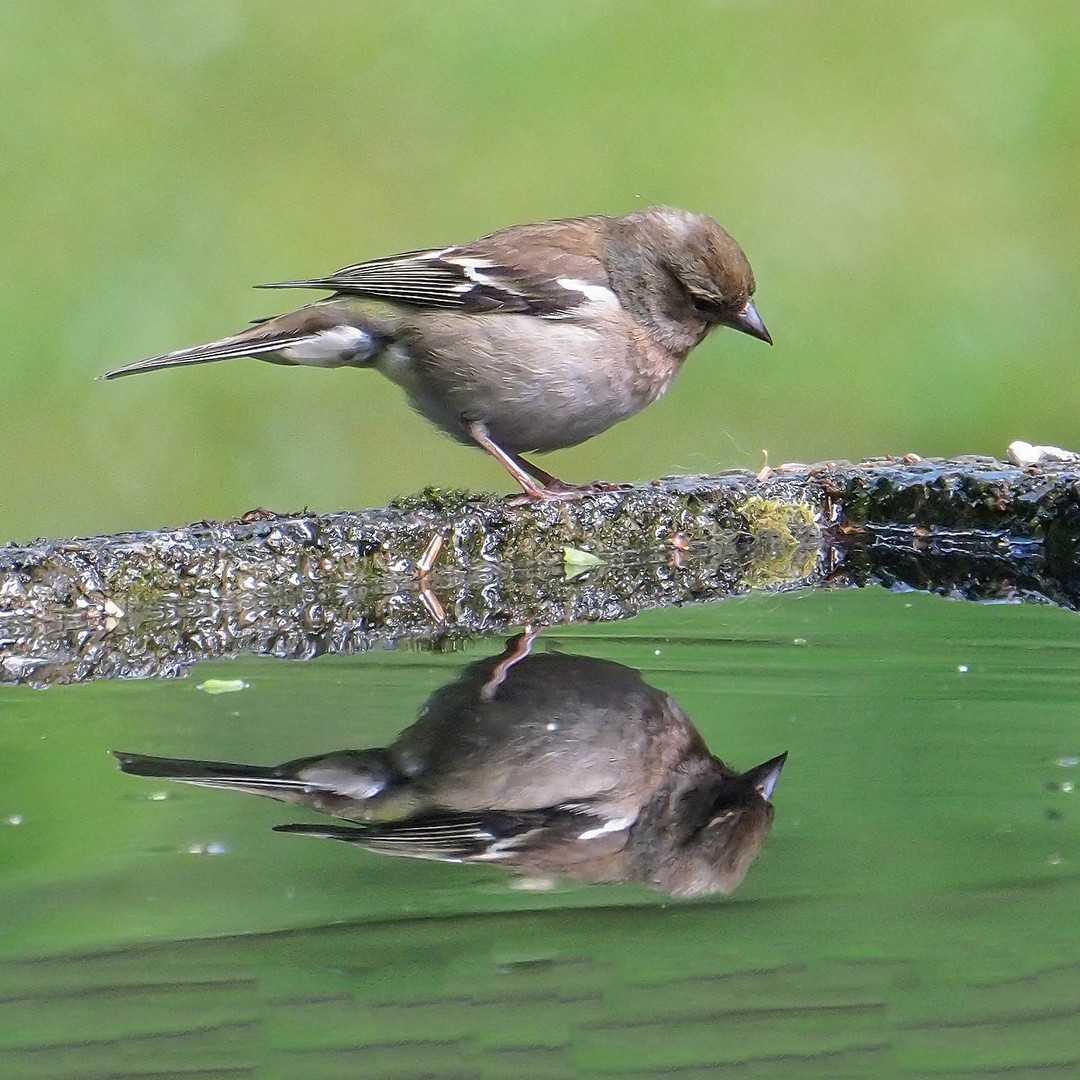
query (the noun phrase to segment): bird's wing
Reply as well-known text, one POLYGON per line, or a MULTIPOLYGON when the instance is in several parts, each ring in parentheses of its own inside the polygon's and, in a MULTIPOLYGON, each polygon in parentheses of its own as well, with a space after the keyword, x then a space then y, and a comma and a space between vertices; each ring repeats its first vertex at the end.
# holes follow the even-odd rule
POLYGON ((490 811, 468 812, 438 811, 399 822, 364 824, 354 826, 288 824, 275 827, 275 831, 309 835, 349 842, 379 853, 450 862, 495 861, 509 856, 553 828, 565 827, 569 816, 581 827, 586 827, 590 818, 575 811, 542 811, 522 812, 490 811))
POLYGON ((563 316, 593 297, 592 289, 608 289, 608 276, 601 258, 605 218, 583 218, 503 229, 468 245, 408 252, 346 267, 326 277, 274 283, 263 288, 325 288, 340 293, 361 295, 414 306, 474 312, 522 313, 540 316, 563 316))

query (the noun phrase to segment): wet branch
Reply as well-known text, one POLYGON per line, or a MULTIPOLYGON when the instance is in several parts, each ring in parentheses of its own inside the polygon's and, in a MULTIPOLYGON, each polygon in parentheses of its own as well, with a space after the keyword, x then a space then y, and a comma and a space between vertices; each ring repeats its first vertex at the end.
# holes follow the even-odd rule
POLYGON ((785 467, 764 476, 738 470, 714 476, 677 477, 576 502, 512 507, 497 496, 431 491, 367 512, 265 516, 182 528, 0 547, 0 681, 40 685, 91 678, 181 674, 199 659, 249 652, 294 657, 353 652, 399 640, 439 640, 522 625, 622 618, 647 608, 717 599, 759 588, 779 590, 811 585, 902 584, 970 597, 1043 600, 1073 607, 1077 604, 1076 544, 1080 531, 1080 466, 1062 463, 1023 468, 983 457, 951 460, 887 460, 785 467))

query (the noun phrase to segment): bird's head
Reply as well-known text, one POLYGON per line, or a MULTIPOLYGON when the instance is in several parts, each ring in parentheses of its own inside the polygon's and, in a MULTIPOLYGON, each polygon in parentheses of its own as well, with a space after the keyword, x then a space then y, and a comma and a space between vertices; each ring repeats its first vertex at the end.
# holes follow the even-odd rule
POLYGON ((743 773, 726 777, 704 802, 693 795, 683 800, 689 835, 660 862, 654 878, 654 885, 674 895, 685 897, 731 892, 741 883, 769 834, 774 816, 771 796, 787 757, 784 753, 743 773))
POLYGON ((702 335, 714 326, 727 326, 771 344, 772 339, 754 305, 755 280, 749 261, 737 241, 711 217, 664 206, 654 206, 623 218, 624 238, 638 259, 658 273, 666 300, 667 314, 676 319, 689 319, 704 325, 702 335))

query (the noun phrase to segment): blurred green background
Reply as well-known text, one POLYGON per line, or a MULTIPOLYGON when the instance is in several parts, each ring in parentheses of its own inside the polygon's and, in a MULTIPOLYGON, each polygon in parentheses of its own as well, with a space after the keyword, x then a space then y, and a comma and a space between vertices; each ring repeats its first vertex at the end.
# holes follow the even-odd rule
POLYGON ((765 447, 774 462, 914 451, 926 454, 1001 453, 1012 438, 1075 445, 1080 381, 1073 373, 1079 279, 1080 10, 1074 3, 971 0, 950 3, 553 0, 541 4, 250 0, 41 0, 0 5, 0 194, 4 224, 0 451, 6 466, 0 501, 0 538, 110 531, 234 515, 258 504, 280 510, 364 507, 427 484, 508 489, 506 477, 479 453, 453 444, 410 413, 395 388, 370 372, 287 370, 247 360, 105 384, 93 378, 114 365, 219 336, 298 298, 249 292, 249 284, 323 272, 397 250, 466 240, 509 223, 667 202, 715 215, 743 242, 757 271, 759 307, 777 342, 772 350, 732 334, 717 334, 699 349, 667 400, 587 445, 545 459, 568 480, 645 478, 664 473, 759 465, 765 447))

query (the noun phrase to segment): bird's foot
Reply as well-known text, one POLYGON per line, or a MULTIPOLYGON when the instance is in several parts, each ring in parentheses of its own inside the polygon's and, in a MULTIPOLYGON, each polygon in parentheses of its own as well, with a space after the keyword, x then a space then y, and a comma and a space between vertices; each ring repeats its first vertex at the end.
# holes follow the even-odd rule
POLYGON ((508 504, 512 506, 521 506, 539 502, 565 502, 576 501, 588 496, 630 490, 632 485, 598 481, 581 485, 572 485, 551 477, 545 484, 531 485, 520 494, 508 497, 508 504))
POLYGON ((284 515, 280 515, 264 507, 259 506, 246 512, 236 520, 241 524, 250 524, 262 521, 271 520, 284 515))
POLYGON ((508 498, 509 506, 521 506, 536 502, 570 502, 591 495, 627 490, 629 485, 615 484, 599 481, 584 485, 572 485, 564 482, 517 454, 507 452, 492 439, 486 425, 480 421, 472 421, 466 426, 470 437, 480 446, 494 456, 520 485, 523 489, 522 494, 508 498))

